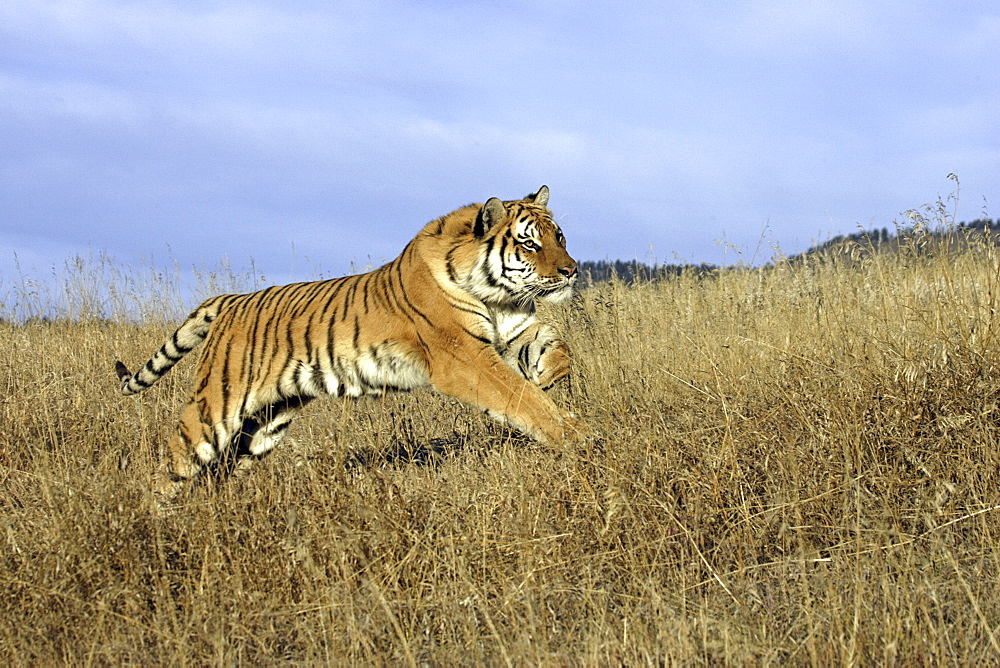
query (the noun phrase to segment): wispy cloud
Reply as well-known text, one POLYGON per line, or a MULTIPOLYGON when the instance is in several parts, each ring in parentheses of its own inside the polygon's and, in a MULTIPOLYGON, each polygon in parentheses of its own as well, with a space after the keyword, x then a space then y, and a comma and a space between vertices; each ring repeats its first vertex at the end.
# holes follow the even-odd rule
POLYGON ((254 257, 260 267, 282 271, 289 246, 332 267, 392 256, 423 222, 456 206, 493 196, 518 196, 547 182, 576 254, 591 258, 644 256, 651 245, 662 258, 718 261, 717 238, 753 245, 765 226, 780 245, 793 252, 822 234, 852 231, 858 223, 885 226, 902 210, 922 203, 950 187, 945 175, 958 172, 974 218, 1000 186, 1000 83, 992 50, 1000 39, 1000 11, 986 2, 950 7, 934 3, 631 3, 626 10, 612 3, 360 2, 154 2, 9 0, 0 6, 0 197, 5 203, 0 243, 36 258, 88 243, 130 257, 171 247, 177 258, 254 257))

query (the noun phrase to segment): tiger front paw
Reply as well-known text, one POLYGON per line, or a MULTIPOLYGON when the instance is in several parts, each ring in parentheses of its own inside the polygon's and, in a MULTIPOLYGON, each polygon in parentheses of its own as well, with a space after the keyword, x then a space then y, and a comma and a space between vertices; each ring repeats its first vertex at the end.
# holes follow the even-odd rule
POLYGON ((536 378, 537 384, 544 389, 547 389, 570 374, 571 360, 568 349, 565 344, 559 341, 545 353, 538 363, 538 370, 536 378))
POLYGON ((595 431, 585 422, 584 422, 572 414, 567 413, 563 415, 563 436, 565 441, 571 443, 581 443, 596 435, 595 431))

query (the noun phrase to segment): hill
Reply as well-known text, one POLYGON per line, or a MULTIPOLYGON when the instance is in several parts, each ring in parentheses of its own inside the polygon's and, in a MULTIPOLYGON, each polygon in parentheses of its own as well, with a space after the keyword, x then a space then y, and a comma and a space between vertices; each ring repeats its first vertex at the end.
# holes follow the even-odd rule
MULTIPOLYGON (((858 251, 897 252, 902 246, 925 247, 929 244, 934 245, 947 244, 954 249, 983 241, 994 244, 1000 243, 1000 221, 984 218, 951 226, 940 226, 932 229, 920 224, 891 229, 885 228, 865 230, 845 235, 837 235, 800 253, 779 260, 793 262, 825 257, 835 254, 850 254, 858 251)), ((686 275, 702 277, 711 275, 721 269, 715 264, 649 264, 636 261, 604 260, 600 261, 584 261, 580 263, 581 274, 586 285, 593 285, 615 279, 629 285, 638 282, 658 281, 686 275)))

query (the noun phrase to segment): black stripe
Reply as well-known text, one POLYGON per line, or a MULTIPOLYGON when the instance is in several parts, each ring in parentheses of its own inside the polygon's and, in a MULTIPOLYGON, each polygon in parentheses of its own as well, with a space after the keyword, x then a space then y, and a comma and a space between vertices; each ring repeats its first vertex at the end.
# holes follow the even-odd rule
MULTIPOLYGON (((222 376, 220 385, 222 417, 223 420, 228 413, 231 391, 230 371, 232 346, 234 338, 231 331, 225 342, 222 364, 222 376)), ((247 362, 246 356, 250 354, 252 346, 248 345, 245 348, 243 365, 244 369, 247 362)), ((206 373, 206 380, 211 371, 209 368, 209 373, 206 373)), ((206 356, 204 362, 210 362, 206 356)), ((245 399, 241 408, 245 408, 245 399)), ((206 417, 210 418, 214 416, 203 416, 203 420, 206 417)))
POLYGON ((400 295, 408 308, 423 319, 430 327, 435 327, 434 323, 421 311, 416 307, 408 297, 403 279, 401 263, 397 263, 396 270, 397 277, 399 284, 399 289, 395 292, 400 295))
POLYGON ((306 394, 303 373, 303 367, 300 365, 295 365, 292 377, 293 383, 298 394, 306 394))
MULTIPOLYGON (((171 341, 174 347, 181 355, 176 359, 178 359, 189 352, 194 348, 192 347, 184 346, 180 344, 178 338, 178 334, 180 330, 178 329, 172 334, 171 341)), ((200 339, 203 340, 205 336, 201 336, 200 339)))
POLYGON ((324 322, 334 323, 335 318, 326 314, 337 306, 336 301, 338 296, 348 283, 347 279, 336 279, 338 280, 329 282, 326 288, 330 290, 326 296, 323 305, 313 317, 320 320, 324 322))
POLYGON ((470 336, 475 339, 483 343, 492 347, 493 343, 491 340, 478 335, 463 326, 462 330, 470 336))
POLYGON ((303 344, 305 347, 302 358, 306 362, 312 364, 316 358, 316 353, 313 342, 313 320, 309 317, 306 321, 302 334, 303 340, 303 344))
POLYGON ((192 442, 185 431, 184 431, 179 424, 175 432, 183 444, 188 447, 185 449, 190 449, 192 442))
POLYGON ((369 293, 369 284, 371 281, 372 274, 365 274, 361 282, 362 284, 362 303, 365 314, 370 311, 368 295, 369 293))
POLYGON ((154 365, 154 361, 156 357, 154 354, 154 357, 148 360, 141 370, 135 375, 138 376, 143 370, 154 376, 158 379, 161 375, 156 369, 154 365))
POLYGON ((519 355, 518 355, 520 363, 526 375, 529 369, 530 353, 528 346, 523 346, 520 351, 519 355))
MULTIPOLYGON (((388 305, 390 309, 398 312, 401 316, 405 317, 412 323, 416 323, 414 317, 409 313, 405 303, 405 286, 403 285, 401 275, 397 278, 396 274, 390 273, 387 277, 388 284, 387 295, 390 302, 388 305), (400 300, 399 295, 404 295, 404 301, 400 300)), ((417 311, 411 308, 415 313, 417 311)))
POLYGON ((453 256, 460 246, 453 246, 446 255, 446 268, 449 280, 454 284, 458 284, 458 278, 454 266, 454 260, 453 256))
POLYGON ((431 349, 421 335, 418 333, 416 334, 418 342, 422 349, 424 353, 425 361, 429 361, 431 354, 431 349))
POLYGON ((359 276, 355 276, 351 282, 351 284, 344 296, 344 307, 340 319, 345 320, 347 319, 348 311, 353 303, 355 293, 357 289, 358 281, 359 276))
POLYGON ((488 320, 489 316, 475 309, 467 307, 462 303, 448 298, 448 302, 451 307, 458 311, 465 312, 479 317, 488 320))
POLYGON ((376 284, 376 290, 373 291, 378 305, 385 310, 391 310, 391 302, 390 298, 391 286, 391 273, 383 273, 379 275, 380 280, 376 284))
MULTIPOLYGON (((245 386, 240 399, 239 414, 243 415, 246 411, 249 397, 250 374, 247 370, 251 368, 255 358, 261 329, 265 340, 271 332, 274 321, 273 317, 264 317, 263 307, 273 293, 265 291, 257 294, 257 304, 245 303, 239 313, 231 316, 227 325, 229 329, 226 354, 224 358, 224 365, 227 375, 225 382, 228 388, 228 365, 233 337, 233 329, 238 319, 244 320, 242 334, 245 339, 245 344, 241 362, 240 371, 245 386), (250 320, 246 321, 249 312, 250 320)), ((262 368, 258 370, 258 377, 262 378, 267 376, 270 370, 272 360, 266 359, 261 362, 262 368)))
MULTIPOLYGON (((509 274, 524 270, 518 270, 507 264, 506 260, 507 250, 510 241, 512 241, 509 237, 505 235, 502 240, 502 245, 499 254, 502 270, 502 274, 505 276, 509 276, 509 274)), ((517 256, 517 252, 515 251, 515 256, 517 256)))

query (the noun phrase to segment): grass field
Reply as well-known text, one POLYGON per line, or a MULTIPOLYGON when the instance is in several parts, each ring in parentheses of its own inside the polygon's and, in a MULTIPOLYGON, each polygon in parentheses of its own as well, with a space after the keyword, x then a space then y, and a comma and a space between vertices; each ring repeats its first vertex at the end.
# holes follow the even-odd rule
MULTIPOLYGON (((149 479, 189 387, 192 362, 184 361, 158 385, 138 398, 119 397, 112 362, 143 363, 171 332, 178 309, 144 312, 144 323, 89 317, 84 306, 69 318, 0 323, 0 660, 5 664, 456 664, 895 664, 996 663, 1000 658, 1000 348, 997 344, 1000 256, 992 244, 934 244, 918 236, 890 254, 848 247, 819 258, 633 286, 610 283, 584 291, 569 307, 549 311, 576 354, 573 382, 554 391, 557 401, 583 415, 600 435, 583 447, 551 450, 504 430, 476 412, 428 391, 360 402, 316 401, 292 427, 289 440, 248 476, 201 486, 181 513, 160 517, 150 509, 149 479)), ((143 288, 167 305, 169 290, 143 288)))

